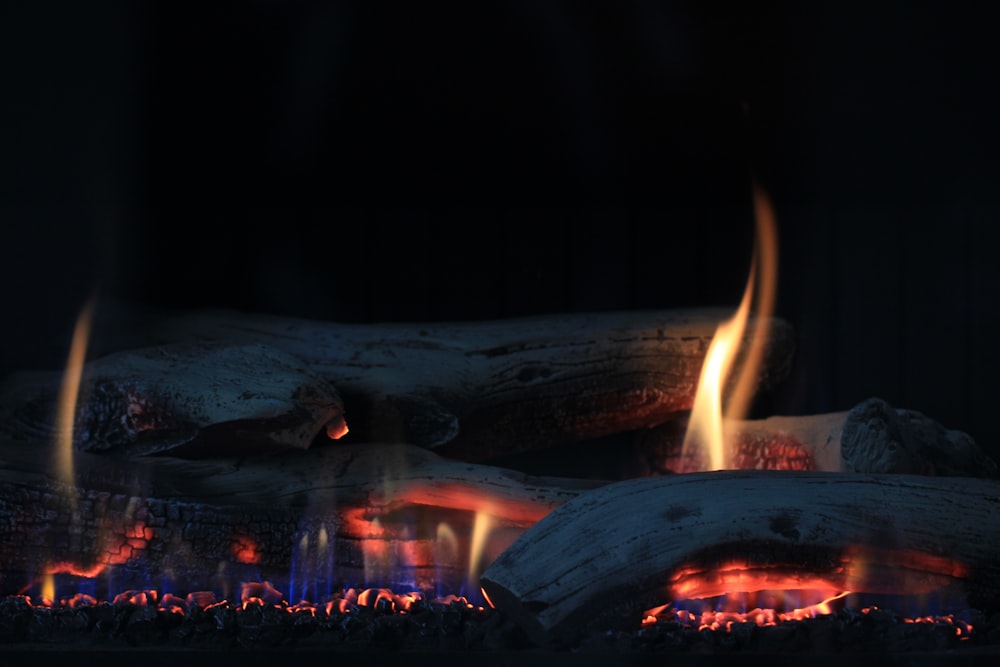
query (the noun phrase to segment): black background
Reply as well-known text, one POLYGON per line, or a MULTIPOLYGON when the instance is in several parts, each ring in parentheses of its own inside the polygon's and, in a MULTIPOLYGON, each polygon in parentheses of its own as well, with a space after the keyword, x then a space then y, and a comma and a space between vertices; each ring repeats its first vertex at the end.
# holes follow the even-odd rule
POLYGON ((844 409, 875 395, 968 432, 995 455, 1000 453, 997 381, 996 241, 997 193, 996 64, 992 15, 954 3, 744 3, 626 1, 593 3, 516 0, 500 3, 256 2, 26 2, 2 4, 2 272, 5 321, 0 371, 61 365, 74 319, 90 292, 168 308, 220 306, 347 322, 465 320, 561 312, 738 304, 754 241, 749 182, 756 177, 775 203, 780 239, 778 314, 793 322, 799 338, 796 369, 767 410, 796 415, 844 409))

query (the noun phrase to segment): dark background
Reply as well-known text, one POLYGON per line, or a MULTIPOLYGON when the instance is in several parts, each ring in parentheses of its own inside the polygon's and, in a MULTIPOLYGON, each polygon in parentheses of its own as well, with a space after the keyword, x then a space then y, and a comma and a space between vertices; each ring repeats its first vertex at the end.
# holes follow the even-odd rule
POLYGON ((992 230, 997 214, 996 60, 992 16, 951 3, 750 2, 738 9, 711 2, 553 2, 518 0, 500 3, 247 2, 5 2, 0 10, 2 271, 5 320, 0 370, 59 367, 65 356, 73 321, 90 292, 165 308, 220 306, 347 322, 465 320, 561 312, 738 304, 754 241, 749 182, 755 177, 775 201, 780 239, 778 314, 792 322, 799 336, 796 369, 767 409, 791 415, 846 409, 872 395, 925 413, 1000 454, 996 344, 1000 279, 992 230))

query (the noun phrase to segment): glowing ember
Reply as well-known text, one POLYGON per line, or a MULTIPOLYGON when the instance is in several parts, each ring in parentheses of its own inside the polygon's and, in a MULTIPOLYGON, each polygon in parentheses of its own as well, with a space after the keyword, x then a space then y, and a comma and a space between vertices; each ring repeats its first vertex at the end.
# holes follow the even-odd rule
POLYGON ((276 604, 281 602, 284 596, 269 582, 251 582, 245 583, 241 586, 240 595, 240 599, 242 603, 259 600, 271 604, 276 604))
POLYGON ((665 621, 672 621, 696 627, 700 630, 709 629, 730 631, 733 625, 739 623, 750 623, 760 626, 773 626, 786 621, 797 621, 835 613, 831 606, 833 602, 847 596, 849 592, 843 592, 815 604, 786 611, 777 611, 773 608, 755 608, 745 612, 705 610, 699 613, 695 613, 682 609, 673 609, 666 605, 648 610, 644 614, 643 626, 665 621))
MULTIPOLYGON (((642 626, 647 627, 661 624, 675 624, 701 631, 706 630, 732 633, 737 626, 752 625, 759 627, 773 627, 783 623, 835 615, 834 603, 845 598, 850 593, 844 592, 819 603, 786 611, 777 611, 772 608, 756 608, 746 611, 718 611, 709 609, 697 612, 676 608, 672 605, 663 605, 645 611, 642 626)), ((918 616, 913 618, 903 617, 898 620, 905 624, 921 624, 950 627, 953 635, 963 642, 971 639, 974 629, 973 624, 952 614, 918 616)), ((879 611, 878 606, 869 606, 858 610, 863 617, 879 611)))
POLYGON ((349 431, 346 421, 342 415, 339 415, 327 423, 325 430, 327 437, 333 440, 338 440, 346 435, 349 431))
POLYGON ((710 570, 695 568, 683 568, 674 575, 670 597, 677 600, 708 598, 730 594, 753 593, 761 591, 808 591, 816 598, 829 598, 837 595, 843 590, 834 579, 843 574, 843 567, 835 568, 826 576, 810 571, 798 571, 790 567, 766 566, 752 567, 744 563, 732 563, 710 570))
MULTIPOLYGON (((425 613, 433 607, 439 611, 456 608, 479 614, 492 611, 492 603, 487 607, 474 605, 462 596, 429 597, 419 592, 396 593, 388 588, 345 589, 324 603, 316 603, 304 600, 291 606, 269 581, 243 583, 237 604, 232 604, 227 600, 217 600, 213 592, 195 592, 183 599, 170 593, 161 594, 155 589, 129 590, 118 593, 110 603, 117 608, 154 608, 163 614, 180 618, 207 613, 244 613, 267 608, 279 614, 299 614, 311 619, 332 619, 356 616, 364 610, 369 614, 406 616, 425 613)), ((956 641, 967 641, 973 637, 974 625, 969 619, 953 614, 928 614, 906 617, 883 611, 875 605, 852 609, 843 605, 851 593, 843 591, 811 604, 798 605, 795 591, 760 591, 758 595, 682 601, 649 609, 643 613, 641 627, 665 626, 686 628, 692 631, 730 633, 747 626, 762 628, 823 617, 837 616, 842 619, 880 615, 893 623, 914 626, 924 625, 946 630, 956 641)), ((17 597, 27 608, 36 607, 53 610, 95 608, 105 604, 83 593, 58 601, 43 599, 36 603, 28 596, 17 597)))
POLYGON ((231 552, 235 560, 240 563, 249 564, 253 564, 259 562, 259 556, 257 544, 255 541, 245 536, 237 536, 233 541, 231 548, 231 552))
POLYGON ((42 568, 43 586, 51 584, 53 575, 66 574, 86 579, 93 579, 99 576, 110 566, 122 565, 136 557, 137 553, 147 548, 155 534, 152 528, 145 525, 144 521, 138 521, 122 529, 114 530, 108 529, 104 534, 104 542, 96 562, 90 565, 82 565, 66 561, 60 561, 49 563, 42 568))

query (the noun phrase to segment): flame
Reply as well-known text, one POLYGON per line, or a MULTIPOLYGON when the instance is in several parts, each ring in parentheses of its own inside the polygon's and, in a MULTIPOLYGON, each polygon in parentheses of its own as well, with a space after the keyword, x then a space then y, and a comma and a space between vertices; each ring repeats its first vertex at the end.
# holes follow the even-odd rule
POLYGON ((709 470, 720 470, 731 466, 732 462, 723 427, 724 415, 726 419, 742 419, 746 414, 755 389, 760 366, 763 358, 769 317, 773 311, 777 278, 777 237, 773 209, 765 192, 755 184, 753 190, 757 237, 749 276, 740 305, 733 316, 719 325, 706 353, 682 449, 684 458, 691 457, 697 448, 704 447, 709 451, 709 470), (730 395, 724 397, 724 389, 735 364, 754 304, 757 312, 750 344, 730 395))
POLYGON ((75 415, 79 396, 79 392, 96 302, 96 296, 92 296, 83 307, 76 321, 72 338, 65 371, 59 394, 56 428, 57 452, 56 468, 58 479, 70 489, 69 497, 75 521, 77 513, 77 501, 75 491, 75 477, 73 449, 75 415))
POLYGON ((489 536, 495 524, 495 518, 483 508, 475 513, 470 549, 466 583, 468 588, 475 588, 474 582, 478 582, 483 563, 485 550, 489 536))
POLYGON ((47 602, 50 604, 55 598, 55 583, 53 574, 48 573, 43 576, 41 596, 43 603, 47 602))
POLYGON ((369 523, 370 529, 369 536, 360 541, 363 557, 363 564, 364 580, 366 584, 388 579, 391 574, 390 569, 390 552, 388 540, 382 537, 382 524, 379 518, 375 517, 369 523))

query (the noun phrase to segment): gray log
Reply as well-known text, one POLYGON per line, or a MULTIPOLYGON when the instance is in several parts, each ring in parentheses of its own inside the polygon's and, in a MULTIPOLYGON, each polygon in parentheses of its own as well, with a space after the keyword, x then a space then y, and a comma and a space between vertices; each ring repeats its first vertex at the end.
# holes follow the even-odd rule
MULTIPOLYGON (((691 407, 704 355, 719 322, 733 315, 730 309, 655 310, 551 315, 482 322, 345 324, 231 311, 198 311, 185 314, 142 314, 134 325, 128 325, 129 309, 114 315, 122 320, 122 336, 114 345, 139 346, 187 341, 255 342, 278 348, 302 360, 309 370, 334 384, 344 399, 348 424, 356 439, 415 443, 458 459, 484 461, 520 451, 630 431, 662 423, 691 407)), ((757 386, 772 387, 787 377, 794 350, 792 327, 782 319, 768 320, 768 343, 757 386)))
MULTIPOLYGON (((89 361, 83 371, 73 430, 75 447, 84 451, 103 451, 119 455, 137 456, 168 451, 194 456, 260 452, 265 450, 306 449, 326 424, 343 420, 343 401, 332 384, 310 372, 300 360, 282 350, 255 343, 180 343, 171 345, 128 350, 89 361)), ((14 374, 0 384, 0 432, 10 438, 36 441, 54 439, 58 433, 57 406, 63 375, 61 371, 14 374)))
POLYGON ((995 608, 1000 599, 1000 525, 995 516, 1000 507, 1000 481, 971 478, 781 471, 725 471, 646 478, 613 483, 570 500, 529 529, 484 572, 480 582, 495 606, 515 620, 539 644, 549 646, 570 645, 587 629, 620 625, 638 627, 643 610, 678 599, 707 597, 729 592, 712 580, 713 569, 735 561, 756 568, 757 576, 770 579, 762 588, 777 587, 780 577, 798 578, 809 589, 818 577, 834 590, 887 594, 939 590, 964 594, 970 606, 995 608))
MULTIPOLYGON (((803 416, 777 416, 754 420, 732 420, 725 422, 726 434, 734 452, 733 469, 791 469, 839 472, 892 473, 984 477, 997 477, 1000 473, 997 463, 965 432, 951 429, 917 411, 894 408, 882 399, 873 397, 863 401, 848 411, 803 416)), ((683 456, 682 447, 686 418, 638 433, 638 448, 652 473, 685 473, 704 469, 708 457, 695 452, 683 456)))
POLYGON ((74 485, 61 483, 53 448, 47 443, 0 442, 0 593, 21 593, 46 572, 91 571, 90 583, 110 596, 129 588, 169 583, 176 594, 212 589, 228 596, 244 580, 268 580, 288 595, 288 585, 313 583, 313 590, 366 585, 432 592, 438 584, 447 592, 458 593, 466 582, 476 511, 485 512, 493 521, 493 557, 524 530, 566 500, 602 484, 596 481, 538 478, 495 467, 447 461, 428 450, 408 445, 349 445, 336 443, 274 455, 204 461, 151 456, 125 462, 105 455, 76 454, 74 485), (442 545, 439 524, 446 523, 452 541, 442 545))

